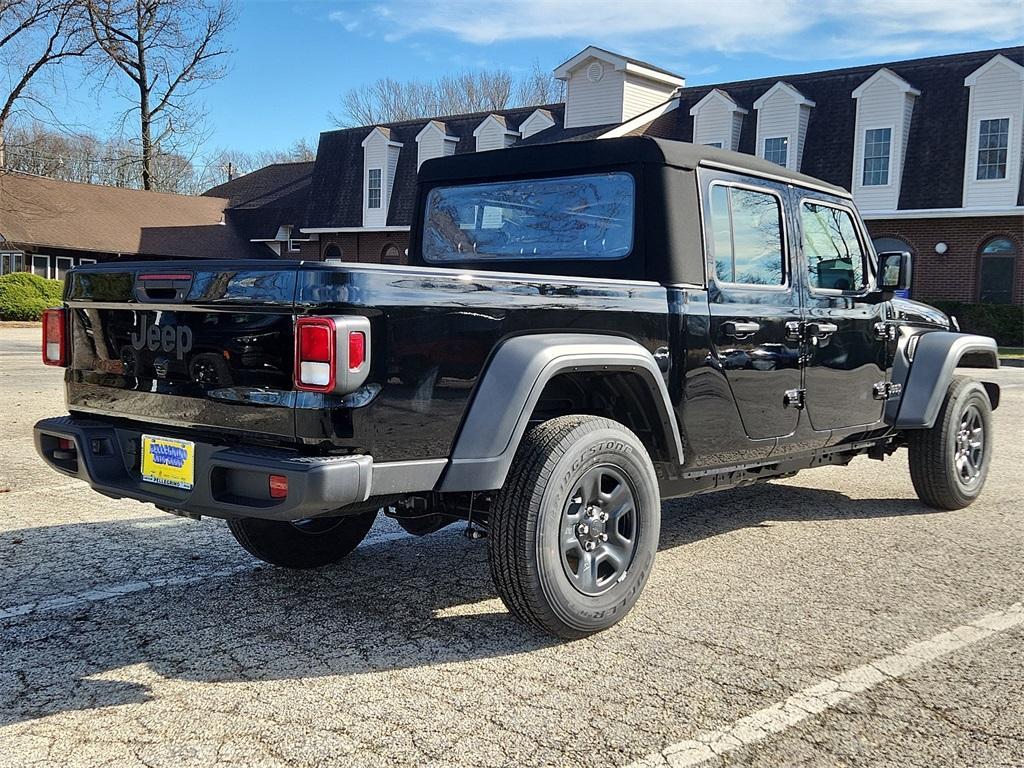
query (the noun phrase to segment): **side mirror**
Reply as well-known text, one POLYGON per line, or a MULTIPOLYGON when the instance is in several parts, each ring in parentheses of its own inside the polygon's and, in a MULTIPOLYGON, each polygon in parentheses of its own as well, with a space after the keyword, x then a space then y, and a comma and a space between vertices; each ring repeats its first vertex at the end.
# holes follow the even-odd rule
POLYGON ((877 288, 881 291, 888 293, 909 290, 912 276, 911 254, 907 252, 883 252, 878 255, 878 263, 877 288))

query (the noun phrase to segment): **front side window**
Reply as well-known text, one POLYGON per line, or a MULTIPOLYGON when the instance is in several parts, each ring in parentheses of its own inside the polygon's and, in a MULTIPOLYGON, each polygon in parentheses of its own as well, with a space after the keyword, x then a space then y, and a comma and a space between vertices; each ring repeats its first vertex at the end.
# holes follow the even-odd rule
POLYGON ((862 182, 863 186, 887 185, 889 181, 889 171, 891 136, 891 128, 883 128, 881 129, 870 129, 865 132, 863 177, 862 182))
POLYGON ((585 175, 492 182, 432 189, 427 196, 422 237, 424 259, 431 262, 537 259, 619 259, 629 255, 633 245, 635 187, 632 175, 623 171, 585 175))
POLYGON ((983 120, 980 122, 977 170, 977 180, 1002 179, 1006 178, 1007 170, 1007 159, 1009 139, 1009 118, 983 120))
POLYGON ((1017 254, 1017 249, 1007 237, 997 237, 988 241, 981 250, 981 259, 979 281, 979 299, 982 303, 1005 304, 1012 304, 1012 289, 1014 282, 1014 271, 1017 254))
POLYGON ((786 168, 788 160, 788 137, 777 137, 775 138, 766 138, 764 141, 764 159, 777 164, 786 168))
POLYGON ((848 291, 861 289, 865 284, 864 255, 852 216, 847 210, 805 201, 801 207, 802 246, 809 278, 809 283, 812 288, 848 291))
POLYGON ((368 169, 367 192, 367 207, 370 209, 379 209, 381 206, 382 174, 382 170, 378 168, 368 169))
POLYGON ((785 283, 786 275, 782 231, 782 211, 779 199, 770 193, 716 184, 711 188, 711 212, 712 242, 716 279, 721 282, 748 285, 781 285, 785 283))

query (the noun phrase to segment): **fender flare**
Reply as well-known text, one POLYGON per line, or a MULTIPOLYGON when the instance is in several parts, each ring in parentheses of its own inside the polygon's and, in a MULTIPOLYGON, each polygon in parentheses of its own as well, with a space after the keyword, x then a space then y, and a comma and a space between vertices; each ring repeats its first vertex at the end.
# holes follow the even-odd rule
POLYGON ((651 353, 632 339, 596 334, 545 333, 514 337, 501 344, 483 373, 455 441, 448 467, 438 489, 443 492, 492 490, 502 487, 531 415, 547 383, 558 374, 567 371, 627 371, 639 375, 649 388, 656 404, 673 462, 682 463, 682 442, 664 377, 651 353))
MULTIPOLYGON (((956 368, 966 356, 970 356, 972 365, 995 369, 999 367, 996 341, 990 337, 941 331, 933 331, 912 336, 901 344, 892 380, 903 384, 897 412, 893 415, 887 408, 886 417, 896 428, 911 429, 929 428, 934 425, 956 368), (914 338, 918 338, 911 362, 907 360, 907 348, 914 338)), ((996 383, 982 381, 994 408, 998 406, 1000 390, 996 383)))

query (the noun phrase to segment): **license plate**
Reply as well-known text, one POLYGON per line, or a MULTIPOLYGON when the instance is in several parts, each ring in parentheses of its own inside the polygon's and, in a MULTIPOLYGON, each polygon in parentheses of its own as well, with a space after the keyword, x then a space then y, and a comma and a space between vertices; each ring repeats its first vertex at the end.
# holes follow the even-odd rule
POLYGON ((194 484, 194 459, 195 447, 193 442, 150 435, 142 435, 142 446, 141 476, 144 481, 190 490, 194 484))

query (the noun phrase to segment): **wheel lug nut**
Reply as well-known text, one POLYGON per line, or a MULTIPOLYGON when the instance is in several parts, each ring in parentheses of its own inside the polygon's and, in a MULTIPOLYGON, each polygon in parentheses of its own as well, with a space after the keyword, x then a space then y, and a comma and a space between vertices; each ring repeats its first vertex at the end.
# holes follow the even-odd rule
POLYGON ((578 525, 577 530, 578 534, 585 535, 589 533, 589 527, 586 523, 582 523, 578 525))
POLYGON ((608 535, 605 533, 600 534, 600 538, 602 542, 606 542, 608 539, 608 535))
POLYGON ((592 541, 587 541, 584 545, 584 549, 589 552, 594 550, 596 547, 596 543, 592 541))
POLYGON ((606 521, 610 518, 607 512, 601 512, 600 516, 600 520, 603 522, 608 522, 606 521))

